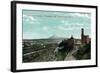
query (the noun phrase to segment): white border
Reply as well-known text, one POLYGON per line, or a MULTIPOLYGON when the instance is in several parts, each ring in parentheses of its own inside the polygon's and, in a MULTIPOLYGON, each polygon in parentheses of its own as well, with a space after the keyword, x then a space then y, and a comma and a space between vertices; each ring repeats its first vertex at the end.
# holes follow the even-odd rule
POLYGON ((95 40, 96 30, 95 32, 96 28, 96 23, 95 25, 96 19, 94 18, 96 18, 95 14, 96 15, 95 11, 96 13, 95 9, 89 8, 73 7, 69 7, 65 6, 67 7, 52 6, 36 5, 21 4, 17 4, 17 16, 16 14, 17 18, 17 25, 16 23, 17 29, 17 41, 16 50, 17 56, 16 54, 17 64, 16 62, 17 66, 17 70, 28 69, 32 69, 45 68, 60 67, 65 67, 80 66, 90 65, 94 65, 96 64, 95 60, 96 62, 95 57, 96 59, 96 50, 95 46, 96 46, 95 42, 96 38, 95 40), (92 48, 91 51, 91 60, 84 60, 78 61, 80 60, 74 61, 68 61, 52 62, 43 62, 35 63, 37 62, 33 63, 35 62, 31 63, 22 63, 22 9, 37 10, 41 10, 56 11, 54 10, 59 11, 63 11, 78 12, 90 12, 91 14, 91 45, 92 43, 91 48, 92 48))

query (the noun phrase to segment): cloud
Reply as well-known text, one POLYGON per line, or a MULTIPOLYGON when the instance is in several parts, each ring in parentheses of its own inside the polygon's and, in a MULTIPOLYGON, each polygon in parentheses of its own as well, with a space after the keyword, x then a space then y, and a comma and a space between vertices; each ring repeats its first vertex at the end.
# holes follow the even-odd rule
POLYGON ((68 23, 68 21, 65 21, 63 20, 61 25, 57 27, 59 28, 58 29, 64 30, 68 30, 70 28, 76 28, 83 27, 85 25, 81 23, 76 23, 78 22, 74 23, 68 23))
POLYGON ((46 31, 47 29, 48 31, 48 27, 46 26, 45 25, 42 29, 46 31))
POLYGON ((65 31, 65 30, 69 30, 78 29, 82 28, 84 24, 77 24, 79 23, 76 24, 72 25, 74 24, 64 26, 62 25, 58 26, 57 29, 65 31))
POLYGON ((89 18, 90 16, 90 14, 88 13, 74 13, 71 15, 79 17, 85 17, 89 18))
POLYGON ((76 27, 74 26, 78 27, 86 25, 82 23, 72 23, 68 26, 70 26, 74 27, 72 26, 76 27))
POLYGON ((23 22, 27 22, 29 24, 33 24, 31 25, 35 24, 38 25, 36 24, 40 24, 38 20, 38 18, 37 20, 34 16, 26 15, 24 13, 23 18, 23 22))
POLYGON ((23 18, 28 18, 26 17, 28 16, 23 14, 23 18))
POLYGON ((60 21, 63 23, 68 23, 68 21, 64 20, 60 21))
POLYGON ((27 15, 23 15, 23 19, 28 22, 35 21, 36 19, 32 16, 27 15))
POLYGON ((33 21, 36 19, 32 16, 29 16, 29 18, 32 22, 33 21))

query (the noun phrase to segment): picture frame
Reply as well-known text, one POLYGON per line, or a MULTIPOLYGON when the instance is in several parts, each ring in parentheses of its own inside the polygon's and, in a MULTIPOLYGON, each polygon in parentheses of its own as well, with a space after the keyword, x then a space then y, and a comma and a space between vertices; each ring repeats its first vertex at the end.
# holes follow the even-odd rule
POLYGON ((98 63, 98 58, 97 53, 98 55, 97 44, 97 36, 98 30, 97 32, 98 16, 98 6, 86 5, 67 4, 53 3, 38 2, 18 1, 11 1, 11 71, 14 72, 33 71, 51 70, 60 69, 65 69, 82 68, 93 67, 97 67, 98 63), (66 48, 66 46, 65 45, 67 45, 67 50, 65 49, 62 54, 61 52, 62 49, 59 48, 66 48), (64 41, 68 43, 66 44, 60 47, 61 43, 63 43, 64 44, 64 41), (68 45, 70 42, 71 46, 68 45), (79 47, 77 48, 74 47, 79 47), (60 49, 60 54, 59 52, 60 49), (80 49, 81 47, 81 51, 80 49), (84 50, 84 54, 83 52, 84 50))

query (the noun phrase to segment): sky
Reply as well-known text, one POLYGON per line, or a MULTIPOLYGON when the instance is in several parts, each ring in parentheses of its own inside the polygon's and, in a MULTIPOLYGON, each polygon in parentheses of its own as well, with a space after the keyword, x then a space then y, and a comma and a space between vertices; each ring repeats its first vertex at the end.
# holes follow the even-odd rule
POLYGON ((67 38, 70 38, 72 34, 74 38, 81 38, 81 28, 84 28, 84 33, 85 35, 89 35, 90 37, 91 33, 91 14, 89 13, 75 12, 55 11, 49 11, 33 10, 25 10, 25 8, 22 12, 22 17, 23 27, 22 32, 23 30, 23 39, 46 39, 51 37, 52 36, 67 38))

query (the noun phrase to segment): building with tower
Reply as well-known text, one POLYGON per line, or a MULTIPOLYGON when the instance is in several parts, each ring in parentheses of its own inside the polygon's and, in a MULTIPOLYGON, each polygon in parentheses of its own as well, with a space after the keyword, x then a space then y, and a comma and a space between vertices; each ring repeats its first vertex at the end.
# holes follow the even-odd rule
POLYGON ((89 35, 84 35, 84 29, 82 27, 81 32, 81 44, 87 44, 91 42, 91 38, 90 40, 89 35))

